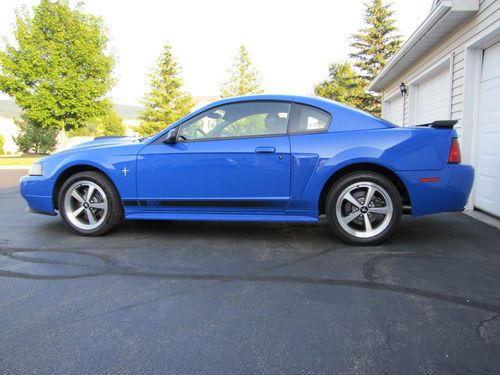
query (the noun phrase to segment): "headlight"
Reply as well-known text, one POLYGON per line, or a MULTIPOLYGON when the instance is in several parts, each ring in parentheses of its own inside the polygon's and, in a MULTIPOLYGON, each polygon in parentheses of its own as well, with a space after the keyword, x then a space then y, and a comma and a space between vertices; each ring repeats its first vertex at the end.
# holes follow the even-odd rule
POLYGON ((42 176, 43 174, 43 168, 41 163, 34 163, 36 164, 32 164, 29 170, 29 175, 32 176, 42 176))

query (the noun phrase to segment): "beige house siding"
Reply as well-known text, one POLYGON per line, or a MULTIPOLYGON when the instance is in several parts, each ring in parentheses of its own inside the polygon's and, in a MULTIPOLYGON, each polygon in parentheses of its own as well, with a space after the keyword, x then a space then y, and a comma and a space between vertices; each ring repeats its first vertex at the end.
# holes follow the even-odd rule
POLYGON ((449 118, 460 120, 456 127, 457 132, 461 135, 462 131, 464 92, 465 50, 467 45, 481 34, 490 30, 497 30, 500 26, 500 0, 481 0, 479 11, 467 21, 458 27, 456 31, 450 35, 435 47, 416 64, 385 87, 383 91, 383 99, 399 91, 399 86, 401 82, 405 82, 409 87, 409 94, 405 97, 404 106, 404 125, 409 125, 411 121, 410 111, 411 89, 411 82, 416 80, 423 72, 430 70, 435 66, 442 64, 446 59, 451 67, 450 70, 450 103, 449 118))

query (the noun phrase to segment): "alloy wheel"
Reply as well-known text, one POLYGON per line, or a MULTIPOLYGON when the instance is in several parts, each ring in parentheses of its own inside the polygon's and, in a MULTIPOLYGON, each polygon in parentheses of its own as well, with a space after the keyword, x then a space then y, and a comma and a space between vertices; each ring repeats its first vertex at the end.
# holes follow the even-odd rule
POLYGON ((336 213, 339 223, 344 230, 353 236, 360 238, 370 238, 376 236, 384 231, 390 224, 393 213, 393 205, 390 197, 386 190, 376 183, 370 182, 357 182, 350 185, 342 191, 336 203, 336 213))
POLYGON ((95 183, 87 180, 78 181, 71 185, 67 190, 64 199, 65 212, 68 219, 73 225, 82 230, 92 230, 100 226, 106 218, 108 211, 108 199, 103 189, 95 183))

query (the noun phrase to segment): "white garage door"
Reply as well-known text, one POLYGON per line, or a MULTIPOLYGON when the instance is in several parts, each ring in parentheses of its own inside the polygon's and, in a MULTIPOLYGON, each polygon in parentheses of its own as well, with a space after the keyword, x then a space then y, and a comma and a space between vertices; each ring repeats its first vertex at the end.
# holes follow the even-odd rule
POLYGON ((496 216, 500 216, 500 43, 489 48, 484 51, 482 71, 479 94, 480 95, 476 169, 475 206, 496 216))
POLYGON ((401 95, 397 95, 394 99, 384 102, 383 114, 383 118, 397 125, 402 125, 403 121, 403 98, 401 95))
POLYGON ((449 119, 449 100, 450 88, 449 69, 447 68, 418 84, 415 111, 416 109, 416 114, 415 118, 417 124, 429 123, 438 120, 445 120, 449 119))

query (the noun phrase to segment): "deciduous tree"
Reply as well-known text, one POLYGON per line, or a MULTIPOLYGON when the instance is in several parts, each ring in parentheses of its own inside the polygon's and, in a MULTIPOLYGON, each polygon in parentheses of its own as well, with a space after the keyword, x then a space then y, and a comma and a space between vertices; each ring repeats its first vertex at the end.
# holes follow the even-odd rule
POLYGON ((90 120, 83 126, 77 129, 70 132, 69 135, 72 136, 120 136, 125 135, 126 129, 123 124, 123 120, 117 112, 113 108, 110 103, 105 114, 95 119, 90 120))
POLYGON ((33 9, 32 14, 22 11, 17 14, 14 30, 15 45, 7 43, 3 51, 0 51, 0 90, 15 98, 16 102, 23 110, 24 115, 31 125, 46 128, 64 130, 76 129, 92 118, 98 117, 105 112, 104 97, 113 84, 111 74, 115 58, 106 50, 108 39, 107 32, 100 17, 84 13, 80 7, 71 8, 66 0, 42 0, 33 9))
POLYGON ((339 63, 332 63, 329 67, 329 74, 327 79, 314 86, 314 93, 319 96, 327 98, 355 107, 362 107, 364 95, 364 83, 357 72, 353 68, 351 64, 347 61, 339 63))
POLYGON ((98 135, 103 136, 121 136, 125 135, 126 130, 123 124, 123 120, 117 112, 112 108, 104 115, 100 117, 97 122, 98 122, 98 135))

